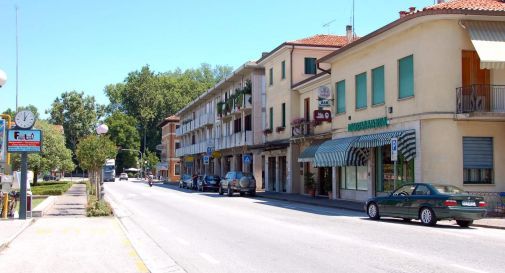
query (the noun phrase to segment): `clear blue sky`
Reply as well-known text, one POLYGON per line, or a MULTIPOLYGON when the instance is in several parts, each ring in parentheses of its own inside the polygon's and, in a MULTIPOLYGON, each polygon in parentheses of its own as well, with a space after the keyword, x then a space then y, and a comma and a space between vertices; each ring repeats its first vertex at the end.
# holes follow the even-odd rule
MULTIPOLYGON (((113 0, 46 0, 42 1, 24 0, 0 0, 0 69, 5 70, 9 78, 6 85, 0 89, 0 111, 15 107, 15 8, 18 4, 19 40, 19 105, 34 104, 42 113, 49 108, 53 100, 64 91, 77 90, 96 97, 99 103, 109 103, 103 92, 104 85, 123 81, 128 72, 136 70, 148 63, 156 72, 197 67, 202 63, 229 65, 235 68, 247 61, 258 59, 262 52, 271 50, 283 42, 329 32, 321 25, 335 19, 328 30, 333 34, 345 34, 345 26, 350 22, 352 0, 286 1, 261 0, 241 1, 233 0, 225 1, 191 0, 179 1, 153 0, 135 1, 113 0)), ((362 36, 398 18, 398 12, 412 6, 420 8, 434 4, 432 0, 355 0, 355 27, 357 35, 362 36)))

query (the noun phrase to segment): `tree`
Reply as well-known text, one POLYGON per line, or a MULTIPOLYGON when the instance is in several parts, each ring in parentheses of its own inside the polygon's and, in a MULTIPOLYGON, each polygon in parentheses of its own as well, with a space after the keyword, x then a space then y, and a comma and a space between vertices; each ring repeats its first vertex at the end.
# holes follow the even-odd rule
POLYGON ((100 185, 99 181, 101 180, 101 169, 107 159, 116 157, 117 149, 114 143, 106 136, 89 135, 79 140, 76 150, 76 154, 79 165, 83 170, 87 170, 90 174, 90 181, 95 187, 98 199, 100 199, 100 185))
MULTIPOLYGON (((24 110, 28 110, 32 112, 34 114, 35 118, 35 119, 39 119, 40 115, 38 112, 38 110, 35 106, 30 104, 31 105, 25 106, 19 106, 18 109, 19 112, 24 110)), ((11 116, 11 120, 14 120, 14 118, 17 112, 16 111, 9 108, 7 110, 3 112, 3 114, 7 114, 11 116)))
MULTIPOLYGON (((136 126, 136 119, 119 111, 115 111, 113 114, 106 118, 105 123, 109 128, 110 139, 114 142, 116 146, 125 149, 139 150, 140 146, 140 136, 136 126)), ((120 151, 117 156, 116 161, 116 168, 120 170, 131 167, 136 167, 137 162, 138 152, 132 151, 120 151)))
POLYGON ((105 107, 96 103, 94 96, 84 96, 83 92, 70 91, 62 93, 60 97, 56 98, 52 104, 51 109, 47 110, 46 113, 50 114, 49 122, 53 124, 62 125, 65 132, 67 147, 71 149, 71 151, 75 153, 76 147, 79 139, 93 133, 96 123, 103 115, 105 111, 105 107))
MULTIPOLYGON (((42 142, 41 153, 37 154, 28 154, 28 168, 34 172, 34 185, 37 185, 37 179, 39 174, 44 172, 59 171, 63 172, 68 171, 72 171, 75 167, 72 161, 71 151, 65 147, 65 139, 63 134, 53 125, 45 121, 36 121, 35 128, 40 129, 43 135, 42 142)), ((12 158, 15 170, 20 168, 20 154, 12 154, 12 158)))
POLYGON ((146 164, 145 162, 144 168, 147 170, 152 170, 153 175, 155 172, 156 167, 159 162, 159 159, 155 152, 151 152, 148 150, 147 150, 144 156, 143 160, 147 162, 146 164))

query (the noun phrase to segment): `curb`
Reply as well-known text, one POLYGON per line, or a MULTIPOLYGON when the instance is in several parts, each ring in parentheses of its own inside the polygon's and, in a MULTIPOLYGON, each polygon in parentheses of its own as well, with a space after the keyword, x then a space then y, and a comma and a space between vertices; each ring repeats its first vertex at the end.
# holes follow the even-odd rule
POLYGON ((57 199, 57 196, 48 196, 45 200, 32 210, 32 217, 43 217, 46 213, 55 203, 57 199))
POLYGON ((478 224, 473 224, 470 226, 479 227, 487 228, 496 229, 505 230, 505 226, 494 226, 490 225, 478 224))
POLYGON ((5 242, 0 245, 0 252, 1 252, 6 248, 8 247, 11 242, 15 239, 25 230, 32 224, 36 221, 34 220, 36 219, 32 218, 26 222, 22 227, 21 229, 20 229, 13 235, 9 238, 5 242))
POLYGON ((303 204, 316 206, 321 207, 331 208, 338 209, 343 209, 360 212, 363 212, 363 209, 359 209, 350 207, 342 206, 333 206, 322 204, 318 204, 306 201, 300 200, 293 200, 286 198, 274 196, 266 196, 259 194, 257 194, 257 197, 268 199, 270 199, 284 201, 295 203, 299 203, 303 204))

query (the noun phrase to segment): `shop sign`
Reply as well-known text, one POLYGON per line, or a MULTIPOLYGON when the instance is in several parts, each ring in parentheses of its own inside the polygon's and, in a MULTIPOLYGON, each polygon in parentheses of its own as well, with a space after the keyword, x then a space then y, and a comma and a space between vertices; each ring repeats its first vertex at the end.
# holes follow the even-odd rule
POLYGON ((7 135, 7 151, 10 153, 20 153, 24 152, 33 153, 41 153, 42 136, 42 132, 39 130, 8 130, 7 135))
POLYGON ((396 138, 391 138, 391 161, 397 161, 398 151, 398 139, 396 138))
POLYGON ((206 155, 204 156, 203 157, 203 164, 205 165, 209 165, 210 157, 211 156, 206 155))
POLYGON ((373 120, 369 120, 353 123, 348 124, 348 131, 352 132, 353 131, 357 131, 371 129, 375 128, 384 127, 388 125, 388 121, 386 116, 382 118, 374 119, 373 120))
POLYGON ((220 158, 221 157, 221 153, 218 151, 213 151, 212 153, 212 157, 215 158, 220 158))
POLYGON ((321 107, 330 107, 330 100, 326 99, 320 99, 322 98, 318 99, 318 106, 321 107))
POLYGON ((331 111, 329 110, 314 110, 314 120, 319 122, 326 121, 331 122, 331 111))
POLYGON ((319 87, 318 90, 317 94, 319 98, 326 99, 330 99, 331 97, 331 91, 329 87, 324 85, 319 87))
POLYGON ((189 156, 185 157, 185 162, 189 162, 187 163, 192 162, 194 161, 194 157, 192 156, 189 156))

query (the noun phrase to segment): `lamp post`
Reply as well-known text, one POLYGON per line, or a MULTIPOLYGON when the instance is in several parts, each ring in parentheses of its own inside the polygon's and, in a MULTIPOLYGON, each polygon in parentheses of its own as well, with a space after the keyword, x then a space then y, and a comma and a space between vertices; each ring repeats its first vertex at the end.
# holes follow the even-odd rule
POLYGON ((4 84, 5 86, 6 80, 7 82, 7 77, 6 73, 2 70, 0 68, 0 89, 4 84))
MULTIPOLYGON (((96 190, 97 195, 97 199, 100 200, 101 198, 103 179, 103 169, 102 167, 100 174, 100 178, 97 184, 97 192, 96 190)), ((100 137, 108 132, 108 127, 106 124, 102 124, 98 126, 97 125, 96 132, 99 136, 100 137)))

